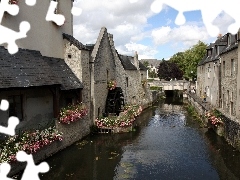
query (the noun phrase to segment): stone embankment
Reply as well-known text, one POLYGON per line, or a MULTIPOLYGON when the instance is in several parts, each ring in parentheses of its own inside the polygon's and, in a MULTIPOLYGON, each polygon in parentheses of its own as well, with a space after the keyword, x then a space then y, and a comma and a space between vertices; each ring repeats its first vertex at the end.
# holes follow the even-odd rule
POLYGON ((220 108, 213 107, 209 102, 203 102, 203 100, 195 94, 193 93, 188 93, 187 96, 188 102, 195 108, 199 115, 205 123, 207 123, 209 128, 211 128, 219 135, 223 137, 227 142, 240 151, 240 120, 233 117, 229 115, 220 108), (209 123, 207 118, 205 117, 206 113, 212 110, 214 109, 218 110, 221 114, 221 119, 223 122, 224 123, 217 127, 213 126, 209 123))

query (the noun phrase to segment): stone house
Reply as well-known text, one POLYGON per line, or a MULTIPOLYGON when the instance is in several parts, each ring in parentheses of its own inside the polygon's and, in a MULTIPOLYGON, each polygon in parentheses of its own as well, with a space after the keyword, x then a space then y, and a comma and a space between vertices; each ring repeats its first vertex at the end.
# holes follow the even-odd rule
POLYGON ((91 111, 89 116, 93 123, 96 118, 109 114, 107 113, 114 113, 119 114, 125 103, 130 104, 137 103, 146 106, 153 101, 147 86, 141 84, 146 80, 147 69, 138 59, 137 53, 135 53, 134 57, 119 54, 115 48, 113 39, 113 35, 108 33, 106 28, 102 27, 95 44, 89 45, 84 45, 71 36, 72 35, 63 34, 63 38, 65 39, 65 61, 69 66, 77 77, 82 81, 84 86, 83 93, 83 102, 89 104, 91 111), (117 83, 115 90, 109 90, 107 87, 108 82, 113 80, 117 83))
POLYGON ((238 66, 238 34, 234 35, 228 33, 223 36, 218 37, 216 41, 208 46, 206 50, 206 55, 198 65, 197 70, 197 95, 201 97, 205 91, 207 94, 207 101, 211 103, 215 107, 220 108, 228 114, 232 116, 237 116, 237 100, 236 102, 238 96, 237 91, 238 83, 238 72, 237 74, 238 66))
POLYGON ((153 59, 141 59, 140 63, 141 62, 147 61, 149 64, 147 68, 149 69, 147 72, 147 78, 150 78, 149 75, 150 77, 149 73, 151 72, 153 72, 157 75, 158 68, 161 62, 161 60, 153 59), (149 71, 150 69, 150 72, 149 71))
POLYGON ((229 33, 226 34, 227 43, 224 49, 220 54, 221 60, 221 94, 220 98, 221 98, 220 104, 220 108, 227 113, 232 116, 236 116, 237 108, 237 83, 239 83, 239 81, 237 81, 238 67, 237 69, 238 61, 238 35, 233 35, 229 33))
POLYGON ((1 111, 0 116, 0 124, 6 126, 7 124, 8 117, 15 116, 19 118, 20 122, 16 130, 20 130, 45 127, 48 123, 54 123, 54 121, 58 116, 59 111, 61 107, 65 107, 68 103, 82 101, 82 90, 83 86, 81 82, 72 72, 71 70, 63 60, 58 58, 43 57, 39 51, 24 49, 19 49, 18 53, 11 55, 8 52, 3 46, 0 46, 0 52, 1 56, 0 63, 0 92, 0 99, 7 99, 10 104, 8 111, 1 111))
MULTIPOLYGON (((152 102, 152 97, 148 87, 142 84, 146 78, 147 70, 139 60, 136 53, 134 57, 119 55, 114 46, 113 35, 109 34, 106 28, 101 29, 95 44, 84 45, 77 40, 72 36, 73 32, 72 16, 71 11, 72 5, 72 1, 64 1, 58 2, 57 12, 64 15, 66 20, 64 26, 59 26, 54 23, 45 20, 49 5, 49 2, 39 0, 35 6, 27 6, 23 1, 18 1, 20 11, 18 15, 13 17, 7 13, 5 13, 1 24, 17 31, 21 21, 26 19, 31 25, 31 29, 27 34, 27 38, 16 41, 20 49, 18 53, 11 56, 6 54, 7 52, 2 45, 1 50, 1 57, 4 53, 7 57, 2 59, 2 63, 6 62, 11 64, 4 64, 1 68, 6 74, 1 75, 1 79, 9 79, 11 80, 20 78, 21 81, 10 81, 11 83, 2 84, 1 89, 8 90, 1 94, 1 98, 8 98, 11 90, 20 88, 21 98, 17 100, 20 109, 25 109, 23 113, 18 115, 25 120, 20 123, 19 128, 35 126, 39 125, 35 122, 45 124, 50 120, 57 117, 60 107, 64 107, 69 103, 73 103, 79 101, 83 102, 87 107, 89 112, 84 122, 85 135, 90 132, 89 128, 93 123, 96 118, 109 113, 120 113, 122 106, 126 103, 137 103, 146 106, 152 102), (107 83, 112 80, 116 80, 117 84, 116 90, 110 92, 107 88, 107 83), (108 104, 114 105, 114 109, 108 109, 108 104), (16 72, 11 74, 7 74, 7 69, 16 72), (13 63, 15 59, 18 64, 15 68, 13 63), (112 104, 112 97, 112 93, 114 96, 112 104), (33 105, 39 103, 38 107, 33 105)), ((3 120, 9 115, 5 114, 3 120)), ((8 101, 16 101, 10 99, 8 101)), ((67 129, 63 131, 67 132, 67 129)))
POLYGON ((204 58, 202 59, 198 65, 197 70, 197 95, 201 97, 203 96, 206 91, 207 99, 207 101, 212 103, 211 104, 214 106, 219 107, 219 103, 220 103, 219 99, 220 89, 221 84, 220 79, 221 68, 220 63, 220 53, 222 52, 226 45, 226 38, 224 35, 222 38, 221 34, 216 41, 208 46, 206 50, 206 54, 204 58))
POLYGON ((19 24, 23 21, 27 21, 30 23, 31 27, 30 31, 27 33, 27 37, 16 41, 18 47, 25 49, 36 50, 40 51, 43 56, 60 58, 63 59, 64 57, 64 46, 62 38, 62 33, 73 35, 73 26, 72 24, 73 20, 71 12, 71 9, 73 5, 73 0, 68 1, 58 1, 58 5, 56 11, 60 14, 64 15, 65 19, 64 25, 60 26, 51 21, 46 21, 46 17, 50 3, 52 1, 37 1, 34 6, 30 6, 26 5, 25 1, 17 1, 17 5, 19 6, 19 12, 16 16, 12 16, 6 12, 4 13, 1 24, 2 25, 12 29, 19 32, 19 24))

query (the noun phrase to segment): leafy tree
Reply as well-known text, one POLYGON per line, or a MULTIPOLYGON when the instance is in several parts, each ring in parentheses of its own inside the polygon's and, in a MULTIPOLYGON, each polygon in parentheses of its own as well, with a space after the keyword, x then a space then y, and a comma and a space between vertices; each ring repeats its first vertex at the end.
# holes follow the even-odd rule
POLYGON ((183 52, 179 52, 175 54, 171 57, 169 61, 172 62, 176 63, 183 72, 183 77, 187 79, 192 79, 196 78, 197 74, 197 66, 204 56, 206 52, 206 49, 208 45, 200 41, 198 41, 198 43, 190 48, 183 52))
POLYGON ((158 68, 158 76, 160 79, 164 79, 169 81, 170 79, 174 79, 176 78, 177 80, 182 79, 183 73, 181 69, 180 69, 176 63, 169 61, 162 60, 158 68))
POLYGON ((148 68, 149 64, 149 62, 148 61, 144 61, 142 62, 144 66, 148 68))

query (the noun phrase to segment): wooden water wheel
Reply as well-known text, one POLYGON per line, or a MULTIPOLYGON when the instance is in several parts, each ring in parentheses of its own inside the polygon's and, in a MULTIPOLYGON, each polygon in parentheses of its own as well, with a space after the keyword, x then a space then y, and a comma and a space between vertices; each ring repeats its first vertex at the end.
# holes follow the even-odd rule
POLYGON ((118 116, 120 112, 124 111, 123 110, 124 104, 124 98, 123 93, 121 87, 116 87, 115 89, 111 90, 108 91, 108 96, 107 96, 105 112, 108 117, 109 113, 117 114, 116 115, 118 116))

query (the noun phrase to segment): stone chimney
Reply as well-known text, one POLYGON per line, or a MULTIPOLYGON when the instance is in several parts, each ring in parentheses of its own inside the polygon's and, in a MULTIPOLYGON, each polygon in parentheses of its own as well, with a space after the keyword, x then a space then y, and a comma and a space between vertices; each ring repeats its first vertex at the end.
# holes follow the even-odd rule
POLYGON ((222 34, 220 33, 217 38, 218 39, 222 38, 222 34))
POLYGON ((110 41, 110 45, 113 46, 114 45, 113 36, 112 34, 108 33, 109 41, 110 41))
POLYGON ((134 63, 135 67, 139 70, 139 66, 138 55, 137 51, 135 51, 134 58, 134 63))

